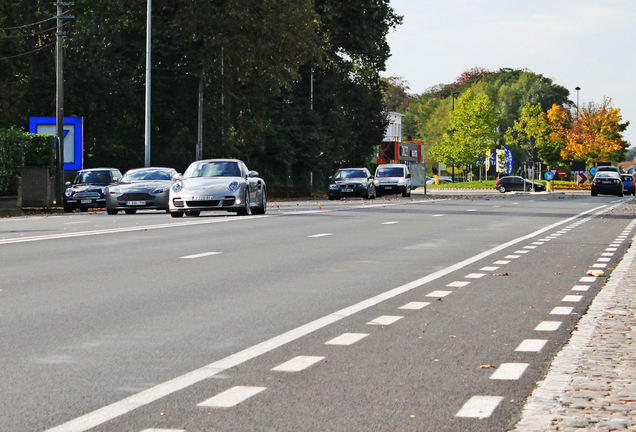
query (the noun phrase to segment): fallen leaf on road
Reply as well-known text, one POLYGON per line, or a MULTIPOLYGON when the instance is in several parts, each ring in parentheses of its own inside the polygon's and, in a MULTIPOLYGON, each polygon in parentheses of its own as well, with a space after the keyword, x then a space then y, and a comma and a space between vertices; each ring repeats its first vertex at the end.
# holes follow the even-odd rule
POLYGON ((605 276, 605 272, 602 270, 589 270, 587 273, 588 275, 597 277, 604 276, 605 276))
POLYGON ((493 274, 493 276, 509 276, 508 273, 499 273, 497 274, 493 274))
POLYGON ((495 365, 483 364, 479 366, 479 369, 495 369, 496 367, 495 365))

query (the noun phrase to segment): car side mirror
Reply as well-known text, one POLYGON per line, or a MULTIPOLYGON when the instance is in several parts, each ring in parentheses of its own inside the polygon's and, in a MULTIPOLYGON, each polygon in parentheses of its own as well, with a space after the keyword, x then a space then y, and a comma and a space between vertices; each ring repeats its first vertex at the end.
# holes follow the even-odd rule
POLYGON ((182 180, 182 174, 178 173, 172 176, 172 180, 175 181, 182 180))
POLYGON ((411 174, 409 172, 406 176, 406 178, 411 178, 411 174))
POLYGON ((70 186, 72 184, 70 183, 72 182, 69 181, 65 182, 66 187, 67 186, 70 186))
POLYGON ((252 178, 253 177, 258 177, 259 175, 260 174, 256 171, 252 171, 254 170, 248 172, 248 177, 252 178))
POLYGON ((333 176, 329 176, 328 178, 329 180, 333 180, 333 176))

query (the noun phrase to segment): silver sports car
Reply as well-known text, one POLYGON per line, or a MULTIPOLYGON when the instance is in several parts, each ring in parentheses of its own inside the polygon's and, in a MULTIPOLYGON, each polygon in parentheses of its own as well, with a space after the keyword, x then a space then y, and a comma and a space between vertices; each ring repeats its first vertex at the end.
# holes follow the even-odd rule
POLYGON ((134 214, 139 209, 155 209, 168 211, 168 196, 170 187, 173 183, 172 177, 177 174, 176 170, 171 168, 153 167, 148 167, 128 170, 117 184, 108 187, 106 191, 106 203, 107 213, 111 215, 117 214, 119 210, 124 210, 126 214, 134 214))
POLYGON ((220 210, 235 212, 240 215, 257 214, 265 214, 267 204, 267 192, 265 183, 256 171, 249 171, 242 161, 235 159, 212 159, 193 162, 183 174, 175 176, 176 181, 170 189, 169 200, 169 211, 172 217, 181 217, 185 214, 189 216, 199 216, 201 211, 220 210))

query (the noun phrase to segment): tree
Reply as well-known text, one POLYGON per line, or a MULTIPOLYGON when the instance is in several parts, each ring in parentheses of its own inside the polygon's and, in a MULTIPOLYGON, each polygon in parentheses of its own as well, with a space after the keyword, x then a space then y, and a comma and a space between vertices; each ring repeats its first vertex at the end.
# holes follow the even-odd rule
POLYGON ((543 120, 544 114, 540 104, 532 105, 528 102, 523 108, 520 117, 514 123, 512 127, 508 128, 505 134, 506 144, 510 145, 514 144, 518 145, 527 152, 530 159, 534 159, 535 149, 545 138, 546 134, 546 126, 543 120))
POLYGON ((560 105, 554 104, 546 113, 541 115, 541 120, 543 123, 544 136, 537 144, 539 158, 551 167, 557 166, 563 163, 561 152, 566 146, 569 129, 571 128, 572 122, 570 111, 560 105))
POLYGON ((385 86, 383 93, 383 102, 384 108, 387 112, 391 111, 393 112, 404 113, 409 106, 409 102, 412 96, 408 93, 410 89, 407 81, 402 77, 394 77, 382 78, 381 79, 385 86))

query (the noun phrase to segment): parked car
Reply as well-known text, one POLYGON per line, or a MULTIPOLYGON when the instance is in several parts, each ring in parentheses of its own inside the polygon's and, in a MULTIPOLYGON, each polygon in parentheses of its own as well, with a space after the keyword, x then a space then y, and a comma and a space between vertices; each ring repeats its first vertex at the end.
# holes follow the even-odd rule
POLYGON ((380 197, 381 195, 401 193, 403 197, 409 197, 411 194, 411 175, 408 166, 404 164, 382 164, 377 167, 374 178, 374 182, 376 190, 376 196, 380 197))
POLYGON ((498 179, 495 187, 499 192, 504 193, 510 191, 525 191, 529 192, 533 190, 534 185, 534 191, 539 192, 545 191, 546 189, 545 185, 541 183, 531 181, 524 178, 520 176, 506 176, 498 179))
POLYGON ((77 209, 85 213, 90 208, 102 208, 106 207, 105 198, 105 192, 108 186, 116 183, 123 177, 117 168, 93 168, 78 171, 76 176, 73 182, 66 182, 67 189, 65 190, 63 206, 65 212, 70 212, 77 209))
POLYGON ((370 199, 374 199, 376 195, 376 188, 374 182, 374 178, 367 168, 345 168, 339 170, 330 178, 330 182, 328 196, 330 200, 339 199, 342 197, 360 197, 370 199))
POLYGON ((636 193, 636 187, 634 178, 632 174, 621 174, 620 176, 623 183, 623 193, 627 195, 633 195, 633 197, 636 193))
POLYGON ((591 184, 591 196, 596 196, 599 194, 603 194, 616 195, 620 197, 624 196, 623 189, 623 184, 619 174, 615 172, 606 170, 606 171, 597 172, 591 184))
POLYGON ((172 217, 181 217, 185 214, 189 216, 199 216, 201 211, 214 210, 220 210, 235 212, 240 215, 257 214, 262 214, 266 213, 267 197, 266 183, 259 177, 259 173, 255 171, 249 171, 245 163, 237 159, 211 159, 193 162, 182 175, 178 174, 174 177, 175 181, 170 188, 169 197, 169 211, 172 217))
POLYGON ((168 203, 169 189, 173 182, 172 177, 178 173, 174 168, 153 167, 132 169, 126 172, 119 183, 108 187, 106 193, 106 205, 107 213, 111 215, 116 215, 121 209, 127 214, 135 214, 138 209, 155 209, 168 211, 168 203))

